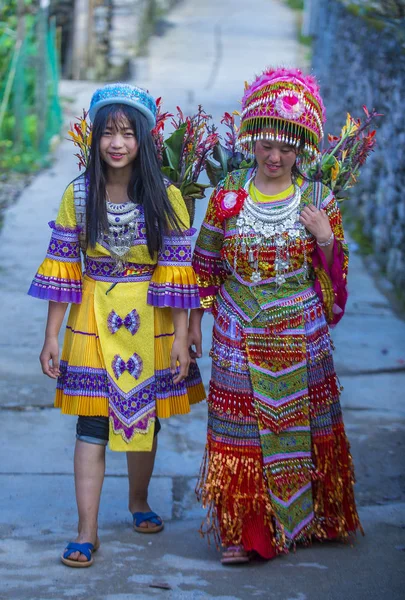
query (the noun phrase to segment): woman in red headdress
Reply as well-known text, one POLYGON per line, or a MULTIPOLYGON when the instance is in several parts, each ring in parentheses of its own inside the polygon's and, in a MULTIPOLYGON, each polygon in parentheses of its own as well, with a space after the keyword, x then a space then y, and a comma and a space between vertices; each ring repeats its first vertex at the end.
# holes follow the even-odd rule
POLYGON ((191 311, 189 340, 201 353, 201 320, 204 310, 212 311, 214 318, 207 446, 198 489, 203 504, 209 508, 207 532, 215 532, 224 549, 222 563, 247 562, 254 552, 267 559, 287 551, 298 542, 308 542, 312 539, 345 539, 360 527, 353 492, 353 468, 341 414, 339 385, 334 369, 329 326, 336 324, 343 316, 347 295, 346 284, 348 255, 339 208, 330 189, 301 175, 299 165, 310 164, 318 158, 325 114, 316 79, 297 70, 280 69, 266 71, 247 88, 243 97, 239 143, 244 152, 255 157, 255 167, 231 172, 213 192, 197 242, 193 262, 199 284, 202 309, 191 311))

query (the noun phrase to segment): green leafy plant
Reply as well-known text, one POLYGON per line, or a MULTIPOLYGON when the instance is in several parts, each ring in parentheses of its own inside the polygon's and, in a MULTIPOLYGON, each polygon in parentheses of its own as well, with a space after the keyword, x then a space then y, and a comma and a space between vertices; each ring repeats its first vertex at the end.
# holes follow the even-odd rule
POLYGON ((193 222, 195 209, 195 200, 205 197, 205 190, 209 185, 198 182, 201 173, 206 167, 207 157, 218 142, 218 136, 215 126, 210 124, 211 118, 203 109, 200 104, 196 113, 191 116, 184 116, 181 109, 177 106, 177 118, 173 118, 171 122, 174 129, 173 133, 163 142, 162 157, 162 171, 170 180, 176 186, 180 189, 189 211, 191 220, 193 222))
POLYGON ((346 122, 341 131, 339 136, 328 135, 329 146, 323 150, 319 164, 308 170, 306 174, 311 178, 322 182, 333 190, 336 196, 341 199, 347 196, 347 190, 356 184, 361 168, 374 148, 376 141, 376 130, 370 130, 371 123, 377 117, 382 116, 374 110, 369 112, 367 107, 363 106, 365 117, 364 122, 360 118, 354 119, 348 112, 346 122))
POLYGON ((25 0, 17 4, 16 0, 8 0, 0 3, 0 139, 2 143, 0 162, 3 172, 8 171, 30 172, 48 164, 48 153, 50 142, 59 131, 61 119, 59 103, 57 97, 57 64, 54 28, 48 22, 45 12, 40 10, 39 0, 25 0))
POLYGON ((209 157, 206 161, 206 171, 211 184, 214 187, 229 173, 236 169, 247 168, 253 165, 253 159, 249 159, 237 149, 237 141, 238 129, 235 123, 235 115, 240 114, 236 112, 232 114, 226 112, 223 116, 221 122, 227 129, 225 137, 218 137, 218 141, 213 148, 209 157))
POLYGON ((291 8, 295 10, 303 10, 304 8, 304 0, 286 0, 286 4, 291 8))

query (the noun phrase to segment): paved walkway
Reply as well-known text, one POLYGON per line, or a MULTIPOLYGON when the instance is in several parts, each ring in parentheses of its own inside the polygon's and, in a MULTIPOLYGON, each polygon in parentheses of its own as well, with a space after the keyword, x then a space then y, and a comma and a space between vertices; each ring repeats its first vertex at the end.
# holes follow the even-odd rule
MULTIPOLYGON (((405 408, 405 323, 396 318, 386 298, 378 290, 359 257, 352 255, 349 311, 335 332, 336 362, 345 390, 342 399, 358 477, 357 496, 366 537, 359 539, 354 547, 332 544, 314 546, 274 561, 229 569, 221 568, 214 548, 208 548, 197 532, 203 513, 195 500, 193 491, 205 440, 206 405, 196 407, 190 416, 174 418, 164 424, 150 496, 154 508, 166 519, 166 530, 154 538, 133 533, 126 507, 127 482, 124 456, 109 453, 100 514, 101 549, 91 570, 69 570, 57 561, 65 541, 73 537, 76 525, 72 463, 75 418, 63 417, 51 408, 54 383, 41 375, 38 361, 47 306, 26 296, 26 290, 45 251, 49 234, 46 222, 55 217, 63 188, 77 174, 72 144, 64 141, 59 147, 53 167, 38 176, 8 213, 0 239, 2 251, 0 298, 0 375, 2 436, 0 471, 0 599, 58 600, 63 598, 121 600, 150 598, 243 600, 253 598, 291 600, 399 598, 403 585, 403 549, 405 545, 405 501, 403 467, 405 408), (166 583, 170 590, 149 587, 156 582, 166 583)), ((154 38, 149 59, 137 64, 134 80, 165 99, 165 107, 173 111, 177 103, 188 112, 201 102, 217 120, 225 110, 237 109, 244 82, 269 64, 299 65, 304 53, 295 40, 295 15, 278 0, 257 0, 249 5, 243 0, 184 0, 170 16, 164 37, 154 38)), ((68 119, 87 106, 94 84, 63 82, 61 93, 74 101, 68 119)), ((205 357, 200 361, 204 379, 208 383, 210 322, 205 323, 205 357)), ((197 212, 197 225, 202 220, 205 204, 202 200, 197 212)))

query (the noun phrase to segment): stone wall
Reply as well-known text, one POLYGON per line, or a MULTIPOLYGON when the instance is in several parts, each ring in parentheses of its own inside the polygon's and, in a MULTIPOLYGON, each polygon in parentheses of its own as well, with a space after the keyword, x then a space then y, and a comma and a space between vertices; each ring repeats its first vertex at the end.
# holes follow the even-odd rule
POLYGON ((327 109, 327 132, 338 132, 345 121, 346 110, 354 116, 361 115, 363 104, 385 115, 378 120, 378 146, 363 169, 360 180, 352 192, 350 199, 346 201, 346 222, 359 230, 360 225, 362 235, 370 241, 374 256, 387 277, 405 297, 405 121, 404 116, 405 100, 405 41, 403 28, 405 8, 403 0, 383 2, 360 0, 311 0, 311 32, 313 36, 313 69, 320 81, 322 93, 327 109))
POLYGON ((94 11, 94 28, 96 36, 96 49, 95 56, 99 63, 95 69, 95 78, 103 77, 109 79, 115 79, 124 78, 130 74, 132 60, 137 56, 146 54, 149 39, 154 32, 157 20, 170 9, 176 0, 97 0, 98 4, 94 11))
POLYGON ((153 7, 154 1, 151 5, 147 0, 109 0, 110 6, 110 10, 108 28, 103 31, 104 35, 108 31, 108 53, 106 57, 106 64, 103 70, 103 74, 109 78, 114 79, 127 76, 128 71, 128 65, 131 59, 137 54, 140 40, 143 35, 144 24, 148 19, 148 11, 150 12, 153 7))
POLYGON ((52 12, 62 24, 62 36, 64 76, 77 79, 113 80, 126 78, 130 73, 131 61, 137 56, 146 54, 149 38, 154 32, 157 21, 179 0, 52 0, 53 6, 52 12), (71 9, 67 19, 65 7, 70 5, 71 9))

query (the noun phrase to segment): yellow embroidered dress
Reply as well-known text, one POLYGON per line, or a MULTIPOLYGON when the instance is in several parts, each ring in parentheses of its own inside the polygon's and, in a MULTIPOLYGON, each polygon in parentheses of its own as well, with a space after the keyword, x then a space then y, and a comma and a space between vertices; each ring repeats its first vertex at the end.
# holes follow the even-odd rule
MULTIPOLYGON (((174 337, 171 307, 190 309, 199 307, 199 295, 191 260, 190 228, 179 234, 165 235, 163 247, 158 257, 151 258, 147 248, 143 208, 140 204, 137 225, 138 233, 125 260, 124 269, 117 274, 106 236, 93 248, 88 248, 83 257, 84 269, 83 274, 80 246, 80 235, 83 229, 77 221, 85 212, 85 181, 83 175, 68 186, 64 194, 56 221, 50 223, 52 234, 46 258, 39 268, 28 293, 35 297, 52 301, 72 303, 65 334, 55 401, 55 406, 68 415, 109 416, 110 430, 109 443, 112 451, 151 450, 156 416, 166 418, 174 414, 189 413, 189 405, 201 401, 205 396, 198 367, 191 364, 188 379, 174 386, 170 370, 170 352, 174 337)), ((168 195, 174 209, 183 224, 189 228, 189 216, 180 192, 173 186, 168 186, 168 195)))

